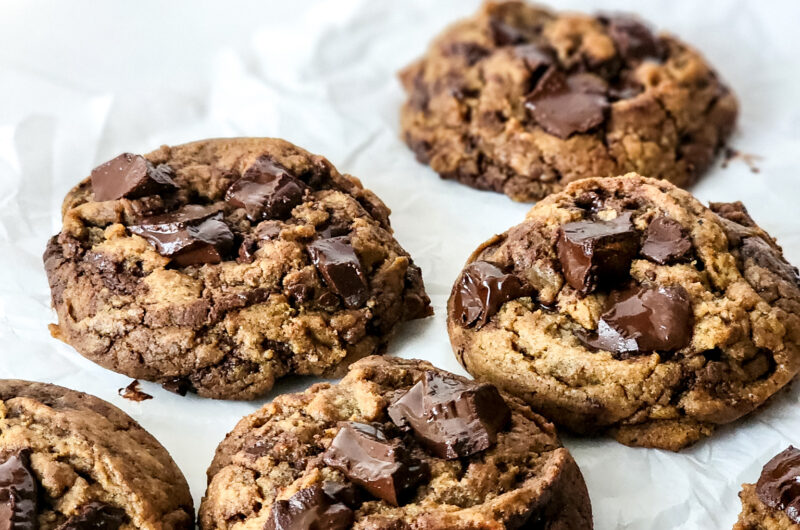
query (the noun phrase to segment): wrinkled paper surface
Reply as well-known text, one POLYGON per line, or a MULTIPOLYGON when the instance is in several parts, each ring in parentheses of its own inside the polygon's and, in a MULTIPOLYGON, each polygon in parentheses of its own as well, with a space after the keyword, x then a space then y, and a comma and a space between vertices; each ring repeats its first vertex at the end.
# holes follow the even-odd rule
MULTIPOLYGON (((186 474, 198 505, 205 488, 205 472, 217 444, 240 418, 281 392, 300 390, 313 381, 297 378, 282 382, 269 397, 254 403, 226 402, 175 396, 148 382, 141 387, 155 399, 136 404, 116 395, 131 379, 100 368, 49 336, 46 325, 54 319, 41 257, 47 238, 60 229, 60 200, 91 168, 123 151, 146 152, 161 145, 222 136, 278 136, 329 158, 341 171, 356 175, 389 205, 397 238, 420 266, 437 313, 434 318, 405 325, 389 348, 391 354, 430 360, 438 366, 462 373, 449 348, 444 319, 446 296, 465 259, 480 242, 522 220, 529 206, 441 180, 428 168, 419 164, 399 139, 398 108, 404 98, 395 71, 423 52, 428 42, 446 23, 475 10, 477 0, 357 0, 209 2, 48 2, 18 0, 0 3, 0 344, 0 376, 53 382, 94 394, 126 410, 165 445, 186 474)), ((800 155, 800 76, 798 67, 800 3, 791 0, 767 2, 679 0, 643 3, 566 1, 559 6, 585 10, 635 10, 660 28, 667 28, 702 50, 740 97, 742 113, 732 147, 760 156, 755 174, 739 159, 723 169, 719 163, 692 191, 704 201, 744 200, 754 218, 783 245, 789 260, 800 264, 800 216, 798 210, 800 155)), ((800 444, 800 417, 797 388, 781 392, 769 406, 680 454, 624 447, 612 441, 564 437, 587 478, 597 529, 731 528, 740 509, 737 494, 742 482, 755 480, 764 462, 791 443, 800 444)))

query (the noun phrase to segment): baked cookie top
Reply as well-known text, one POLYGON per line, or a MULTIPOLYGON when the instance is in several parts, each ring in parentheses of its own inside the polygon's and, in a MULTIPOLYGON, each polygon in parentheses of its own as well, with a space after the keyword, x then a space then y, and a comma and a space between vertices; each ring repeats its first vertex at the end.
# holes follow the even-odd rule
POLYGON ((742 503, 742 511, 733 530, 788 530, 800 527, 800 478, 800 450, 790 446, 774 457, 763 467, 762 472, 756 484, 744 484, 739 496, 742 503))
POLYGON ((165 449, 132 419, 119 409, 93 396, 53 385, 15 380, 0 380, 0 527, 16 530, 84 530, 88 528, 108 530, 189 530, 194 528, 194 507, 186 480, 165 449))
POLYGON ((714 425, 730 422, 755 409, 794 377, 800 366, 800 292, 797 269, 787 263, 777 242, 754 223, 741 203, 712 203, 709 209, 670 183, 629 174, 623 177, 581 180, 540 202, 529 211, 524 222, 479 246, 454 286, 448 306, 448 326, 454 351, 469 373, 523 397, 548 418, 581 433, 609 429, 622 443, 678 450, 709 433, 714 425))
POLYGON ((437 369, 427 362, 374 356, 358 361, 339 384, 318 384, 303 393, 283 395, 239 423, 220 445, 208 473, 209 485, 199 515, 201 529, 286 529, 299 527, 337 529, 478 529, 531 528, 546 521, 554 528, 592 529, 591 507, 582 475, 568 451, 562 447, 551 424, 533 412, 520 400, 499 392, 492 385, 476 383, 437 369))
POLYGON ((534 201, 560 189, 573 180, 594 176, 615 176, 631 171, 668 180, 685 188, 710 166, 716 153, 732 130, 737 114, 737 100, 699 53, 669 34, 655 35, 645 24, 629 16, 558 13, 520 1, 486 2, 475 16, 453 24, 433 41, 425 56, 399 73, 408 96, 400 114, 404 139, 419 159, 440 174, 476 188, 501 192, 518 201, 534 201))
POLYGON ((389 208, 354 177, 341 174, 325 159, 279 139, 240 138, 208 140, 160 149, 143 156, 124 154, 98 167, 68 194, 63 205, 63 230, 49 242, 44 258, 59 323, 50 331, 98 364, 133 377, 161 382, 208 397, 250 399, 269 391, 276 379, 287 374, 331 375, 354 359, 379 352, 398 322, 432 314, 419 269, 395 240, 389 222, 389 208))

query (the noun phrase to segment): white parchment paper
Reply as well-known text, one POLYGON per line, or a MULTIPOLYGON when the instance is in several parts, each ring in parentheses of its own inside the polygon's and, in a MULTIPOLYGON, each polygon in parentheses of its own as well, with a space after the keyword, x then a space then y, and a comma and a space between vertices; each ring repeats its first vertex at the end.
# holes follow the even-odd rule
MULTIPOLYGON (((0 0, 0 376, 53 382, 94 394, 126 410, 168 448, 188 478, 197 504, 205 489, 205 472, 217 444, 239 419, 280 392, 303 389, 312 379, 283 381, 268 398, 252 404, 177 397, 148 382, 142 388, 156 398, 137 404, 116 395, 131 379, 101 369, 49 336, 46 325, 54 319, 41 257, 47 238, 60 229, 59 205, 65 192, 96 165, 123 151, 146 152, 160 145, 218 136, 279 136, 329 158, 341 170, 358 176, 390 206, 397 237, 421 266, 437 315, 405 326, 390 347, 390 354, 427 359, 444 368, 463 373, 451 353, 444 324, 445 298, 466 257, 480 242, 522 220, 529 206, 440 180, 430 169, 418 164, 399 139, 397 112, 403 96, 394 73, 424 50, 428 42, 446 23, 476 10, 478 0, 359 0, 199 2, 121 2, 0 0)), ((742 112, 733 147, 759 156, 757 174, 735 159, 725 170, 718 165, 692 190, 704 201, 744 200, 754 218, 783 244, 789 260, 800 264, 800 216, 798 210, 800 155, 800 64, 800 1, 677 0, 644 2, 563 0, 557 8, 634 11, 694 44, 711 60, 740 97, 742 112)), ((737 493, 742 482, 755 480, 764 462, 790 443, 800 444, 800 413, 796 388, 778 395, 767 408, 679 454, 625 447, 608 440, 564 438, 588 480, 597 529, 731 528, 740 509, 737 493)))

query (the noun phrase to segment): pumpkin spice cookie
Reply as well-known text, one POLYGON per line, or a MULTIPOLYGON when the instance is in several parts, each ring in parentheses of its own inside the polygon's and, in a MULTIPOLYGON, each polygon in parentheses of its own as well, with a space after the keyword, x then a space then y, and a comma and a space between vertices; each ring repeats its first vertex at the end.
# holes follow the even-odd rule
POLYGON ((189 530, 194 528, 194 507, 186 480, 165 449, 124 412, 96 397, 54 385, 15 380, 0 380, 0 528, 15 530, 189 530))
POLYGON ((646 25, 632 17, 558 13, 520 1, 486 2, 476 15, 452 25, 434 40, 425 56, 402 71, 400 76, 408 97, 401 111, 401 128, 406 142, 421 162, 426 163, 442 176, 479 189, 501 192, 518 201, 534 201, 559 190, 574 180, 594 176, 614 176, 633 171, 671 181, 682 188, 691 184, 708 168, 734 126, 737 114, 737 100, 699 53, 669 34, 654 35, 646 25))
POLYGON ((448 304, 448 326, 452 345, 461 364, 473 375, 521 397, 547 418, 580 433, 610 432, 620 443, 677 450, 710 434, 716 425, 729 423, 756 409, 794 377, 800 368, 800 283, 797 270, 785 260, 776 241, 755 224, 741 203, 712 203, 709 208, 669 182, 629 174, 623 177, 584 179, 541 201, 529 211, 524 222, 478 247, 455 284, 448 304))
POLYGON ((498 391, 494 386, 470 381, 433 367, 428 362, 373 356, 353 364, 347 376, 339 384, 316 384, 303 393, 284 395, 242 420, 221 444, 208 472, 209 485, 200 509, 199 521, 201 530, 369 529, 374 530, 427 529, 506 529, 537 528, 592 529, 591 507, 582 474, 567 450, 561 446, 552 424, 534 413, 520 400, 498 391))
POLYGON ((203 396, 228 399, 252 399, 267 392, 278 378, 291 374, 333 375, 353 360, 381 351, 398 322, 432 314, 419 269, 393 237, 387 207, 354 177, 341 174, 326 160, 279 139, 213 139, 160 149, 144 156, 124 154, 98 167, 67 195, 63 206, 63 231, 49 241, 44 259, 59 324, 51 327, 52 334, 100 365, 135 378, 159 382, 179 392, 194 391, 203 396))
POLYGON ((739 496, 742 503, 742 511, 733 530, 795 530, 800 528, 800 461, 800 450, 790 446, 788 448, 771 459, 764 467, 756 484, 744 484, 739 496))

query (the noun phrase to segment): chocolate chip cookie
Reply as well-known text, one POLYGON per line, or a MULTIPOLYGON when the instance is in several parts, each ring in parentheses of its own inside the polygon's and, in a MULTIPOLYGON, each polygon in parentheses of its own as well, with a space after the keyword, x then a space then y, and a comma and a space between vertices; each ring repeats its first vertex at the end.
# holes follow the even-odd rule
POLYGON ((58 320, 51 333, 100 365, 135 378, 161 382, 171 388, 216 398, 252 399, 268 391, 279 377, 289 374, 333 375, 353 360, 380 352, 398 323, 432 314, 419 269, 393 237, 387 206, 354 177, 341 174, 326 160, 279 139, 240 138, 202 141, 174 147, 163 147, 147 155, 123 154, 98 167, 66 196, 63 208, 63 230, 48 243, 44 259, 58 320))
POLYGON ((165 449, 132 419, 119 409, 93 396, 54 385, 16 380, 0 380, 0 528, 12 530, 190 530, 194 528, 194 507, 186 480, 165 449))
POLYGON ((592 528, 591 507, 582 475, 568 451, 561 446, 552 424, 532 412, 522 401, 499 391, 490 384, 473 382, 438 369, 423 361, 372 356, 352 365, 347 376, 338 385, 318 384, 303 393, 283 395, 239 423, 223 442, 208 472, 209 484, 199 515, 201 530, 249 528, 280 530, 302 528, 335 530, 353 528, 380 530, 415 529, 592 528))
POLYGON ((525 221, 479 246, 454 285, 448 305, 448 324, 452 347, 463 366, 479 380, 487 381, 521 397, 546 417, 581 434, 608 432, 624 444, 678 450, 710 434, 716 425, 729 423, 757 408, 794 377, 800 367, 800 287, 797 270, 785 260, 776 241, 755 224, 741 203, 713 203, 707 208, 686 192, 665 181, 630 174, 622 177, 586 179, 569 185, 563 192, 549 196, 530 210, 525 221))
POLYGON ((740 496, 743 509, 733 530, 786 530, 800 528, 800 458, 800 450, 791 446, 771 459, 764 467, 756 484, 744 484, 740 496))
POLYGON ((645 24, 629 16, 562 14, 519 1, 486 2, 476 15, 455 24, 434 40, 425 56, 402 71, 400 77, 408 96, 400 114, 403 137, 420 161, 429 165, 443 177, 480 189, 501 192, 518 201, 535 201, 575 180, 595 176, 615 176, 631 171, 668 180, 685 188, 707 169, 734 126, 737 114, 737 100, 699 53, 670 35, 655 35, 645 24))

